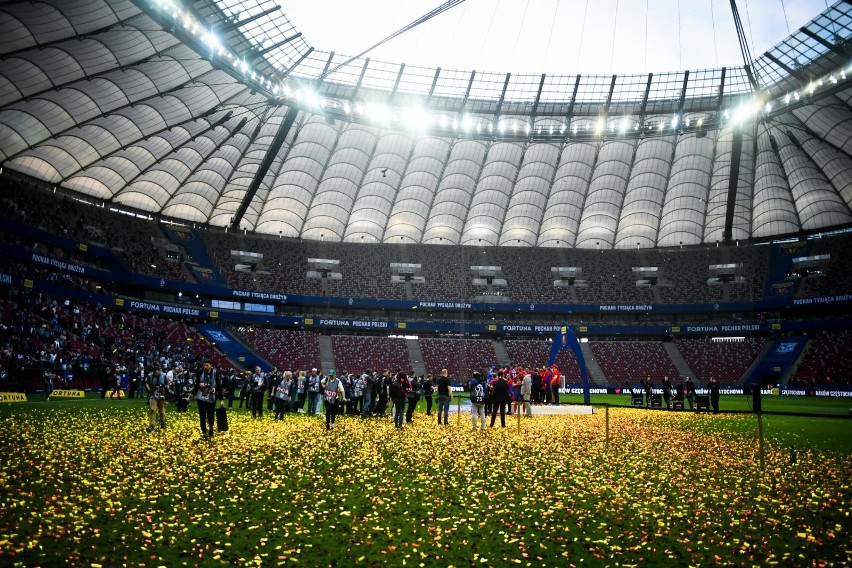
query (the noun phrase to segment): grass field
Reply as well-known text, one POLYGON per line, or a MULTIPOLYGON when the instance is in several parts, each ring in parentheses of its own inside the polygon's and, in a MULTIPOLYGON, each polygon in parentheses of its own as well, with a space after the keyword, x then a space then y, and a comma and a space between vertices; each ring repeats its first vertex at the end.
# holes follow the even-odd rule
POLYGON ((599 407, 594 415, 523 418, 521 426, 471 433, 467 414, 443 428, 421 413, 399 433, 388 419, 341 418, 336 429, 327 433, 321 419, 291 414, 284 421, 254 420, 243 409, 230 412, 231 433, 200 441, 196 413, 178 414, 169 406, 166 432, 145 435, 145 407, 141 401, 88 400, 3 405, 0 409, 0 450, 6 458, 0 467, 0 554, 4 565, 157 566, 233 564, 268 565, 562 566, 573 565, 845 565, 852 562, 849 515, 852 490, 852 433, 847 419, 765 416, 766 470, 757 467, 756 416, 747 414, 708 415, 610 408, 610 443, 605 440, 605 412, 599 407))

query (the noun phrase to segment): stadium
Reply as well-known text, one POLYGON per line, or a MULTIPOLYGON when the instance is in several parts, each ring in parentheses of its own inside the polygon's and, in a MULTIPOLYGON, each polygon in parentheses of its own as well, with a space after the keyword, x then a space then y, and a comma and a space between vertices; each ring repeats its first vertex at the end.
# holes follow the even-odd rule
POLYGON ((478 566, 531 565, 849 565, 852 392, 852 4, 786 0, 663 8, 677 17, 616 2, 486 3, 345 3, 325 12, 275 0, 12 0, 0 3, 0 234, 4 253, 0 267, 0 451, 0 554, 9 565, 152 566, 243 564, 478 566))

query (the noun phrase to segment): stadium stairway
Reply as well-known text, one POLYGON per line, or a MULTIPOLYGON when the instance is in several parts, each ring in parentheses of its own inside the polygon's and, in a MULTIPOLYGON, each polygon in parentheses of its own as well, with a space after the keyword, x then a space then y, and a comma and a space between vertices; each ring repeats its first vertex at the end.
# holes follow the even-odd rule
POLYGON ((500 340, 493 340, 492 342, 494 350, 498 365, 503 367, 508 366, 516 362, 511 361, 505 346, 504 342, 500 340))
POLYGON ((406 343, 409 353, 411 364, 411 368, 416 374, 421 376, 427 373, 424 360, 420 346, 419 341, 415 339, 406 339, 406 343))
MULTIPOLYGON (((766 341, 763 347, 754 360, 740 379, 735 385, 741 387, 745 386, 753 375, 757 367, 760 363, 767 355, 775 343, 772 341, 766 341)), ((796 364, 791 368, 791 372, 794 372, 801 358, 805 354, 803 349, 802 354, 796 364)))
POLYGON ((318 337, 320 353, 320 358, 321 370, 324 375, 329 369, 336 369, 335 364, 335 356, 331 336, 327 335, 319 335, 318 337))
POLYGON ((260 366, 262 370, 268 371, 272 368, 271 364, 241 342, 234 336, 224 328, 219 326, 206 324, 199 324, 194 327, 212 342, 219 350, 223 352, 228 359, 238 367, 242 369, 248 370, 252 369, 256 366, 260 366))
POLYGON ((609 380, 595 357, 588 343, 581 343, 580 345, 584 360, 591 379, 591 382, 597 385, 607 385, 609 380))
POLYGON ((691 369, 674 343, 668 341, 663 342, 663 346, 682 378, 689 376, 690 377, 696 377, 695 372, 691 369))
POLYGON ((803 336, 785 336, 774 341, 744 382, 745 385, 760 384, 760 385, 785 383, 802 355, 808 342, 808 338, 803 336))

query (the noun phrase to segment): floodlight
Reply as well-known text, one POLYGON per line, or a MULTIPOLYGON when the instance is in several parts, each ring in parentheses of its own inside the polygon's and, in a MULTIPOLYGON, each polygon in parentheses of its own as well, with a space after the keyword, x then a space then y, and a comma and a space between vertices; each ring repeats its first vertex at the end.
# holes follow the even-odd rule
POLYGON ((368 105, 367 111, 371 120, 378 122, 387 122, 390 117, 390 111, 385 105, 377 103, 372 103, 368 105))
POLYGON ((628 122, 626 117, 624 118, 623 118, 621 122, 620 130, 623 134, 626 131, 628 122))
POLYGON ((674 115, 671 121, 671 126, 673 129, 677 128, 679 120, 679 117, 676 115, 674 115))
POLYGON ((351 108, 348 102, 346 101, 344 101, 343 105, 343 109, 344 113, 349 114, 351 109, 351 108))

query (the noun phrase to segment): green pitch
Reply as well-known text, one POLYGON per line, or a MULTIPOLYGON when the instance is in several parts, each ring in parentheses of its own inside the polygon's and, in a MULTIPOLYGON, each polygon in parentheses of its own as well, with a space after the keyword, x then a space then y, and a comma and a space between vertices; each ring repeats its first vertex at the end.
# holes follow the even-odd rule
POLYGON ((591 416, 554 416, 508 421, 510 428, 471 432, 468 414, 450 416, 450 426, 440 427, 422 412, 400 432, 386 419, 340 418, 334 431, 325 431, 323 418, 289 414, 284 421, 253 420, 244 409, 230 412, 231 433, 200 441, 195 407, 180 415, 169 405, 165 432, 145 435, 146 415, 143 401, 88 400, 4 405, 0 408, 0 452, 0 557, 5 565, 140 566, 222 565, 393 566, 744 565, 849 564, 852 560, 849 527, 852 468, 852 446, 847 419, 764 416, 766 469, 759 469, 754 414, 711 415, 610 408, 608 441, 604 407, 591 416))

